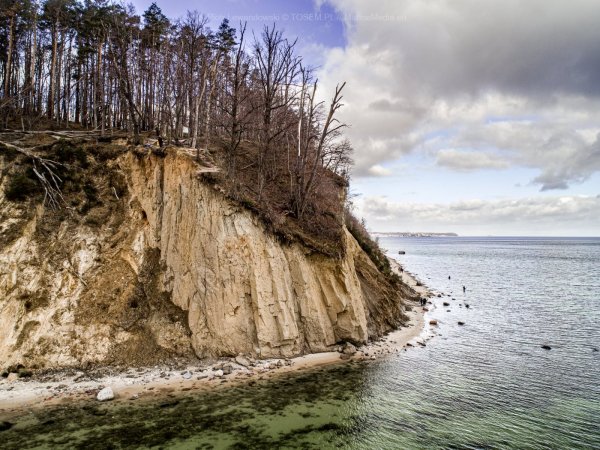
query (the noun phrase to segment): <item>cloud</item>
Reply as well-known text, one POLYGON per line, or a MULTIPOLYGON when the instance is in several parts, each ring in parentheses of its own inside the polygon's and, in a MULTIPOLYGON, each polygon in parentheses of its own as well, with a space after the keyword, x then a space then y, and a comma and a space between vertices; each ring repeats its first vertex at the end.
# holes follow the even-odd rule
POLYGON ((579 234, 598 235, 600 231, 600 196, 562 196, 488 200, 475 199, 449 203, 424 203, 396 202, 383 197, 374 196, 361 199, 356 202, 359 216, 369 217, 369 228, 378 231, 454 231, 463 234, 498 234, 498 229, 502 230, 502 234, 531 234, 531 230, 535 230, 535 234, 566 235, 579 234))
POLYGON ((380 165, 374 165, 368 169, 368 173, 373 176, 377 177, 388 176, 392 174, 391 170, 388 169, 380 165))
POLYGON ((447 167, 460 171, 469 171, 481 169, 502 169, 506 168, 510 165, 508 161, 498 156, 481 152, 463 151, 451 149, 444 149, 437 152, 436 165, 447 167))
POLYGON ((465 171, 513 166, 532 168, 540 173, 531 180, 543 190, 563 188, 584 181, 600 169, 598 162, 597 139, 589 136, 600 123, 600 29, 597 25, 600 3, 594 0, 577 0, 563 2, 504 0, 462 0, 450 2, 443 0, 382 0, 375 2, 356 0, 328 0, 345 18, 348 44, 345 48, 335 48, 328 52, 319 77, 329 93, 339 80, 348 81, 340 117, 350 125, 349 136, 355 148, 356 176, 372 176, 370 168, 420 151, 434 163, 452 170, 465 171))

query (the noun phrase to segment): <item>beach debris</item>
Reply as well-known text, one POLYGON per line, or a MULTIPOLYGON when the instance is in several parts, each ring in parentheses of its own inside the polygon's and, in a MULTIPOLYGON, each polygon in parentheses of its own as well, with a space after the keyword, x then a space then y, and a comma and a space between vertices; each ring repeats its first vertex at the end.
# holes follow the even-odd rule
POLYGON ((540 347, 545 350, 550 350, 552 349, 551 346, 550 346, 546 344, 545 344, 540 347))
POLYGON ((244 367, 248 367, 251 366, 251 362, 248 359, 241 355, 239 355, 235 358, 235 362, 239 365, 244 367))
POLYGON ((105 401, 113 400, 115 397, 113 390, 109 387, 106 387, 99 391, 96 397, 98 401, 102 402, 105 401))
POLYGON ((186 371, 182 373, 182 377, 185 379, 190 379, 192 378, 192 374, 189 370, 187 371, 186 371))
POLYGON ((465 325, 465 322, 461 321, 458 321, 458 325, 461 326, 465 325))
POLYGON ((13 425, 11 422, 5 421, 0 421, 0 432, 3 431, 5 431, 11 429, 13 425))
POLYGON ((431 325, 436 326, 438 325, 438 321, 434 319, 430 320, 429 323, 431 325))

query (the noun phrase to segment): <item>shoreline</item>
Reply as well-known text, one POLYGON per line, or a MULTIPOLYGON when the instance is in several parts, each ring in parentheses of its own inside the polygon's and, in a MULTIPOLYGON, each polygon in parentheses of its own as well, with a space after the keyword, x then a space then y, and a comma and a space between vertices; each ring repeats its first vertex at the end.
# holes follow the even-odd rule
MULTIPOLYGON (((343 364, 350 361, 375 360, 419 345, 424 347, 426 341, 432 337, 430 327, 425 319, 428 309, 420 307, 417 302, 409 302, 406 313, 409 319, 407 325, 391 332, 377 340, 364 344, 354 351, 352 347, 344 353, 342 345, 335 351, 308 354, 288 359, 273 358, 269 359, 251 360, 244 357, 222 358, 215 363, 180 366, 176 367, 160 366, 132 368, 122 371, 110 368, 98 369, 99 377, 92 371, 88 372, 65 369, 53 374, 40 375, 30 379, 0 379, 0 419, 6 420, 15 415, 46 407, 70 405, 91 401, 98 403, 96 396, 101 389, 109 386, 114 393, 114 399, 110 403, 150 400, 191 391, 202 391, 281 376, 287 373, 304 371, 326 365, 343 364)), ((389 257, 393 268, 402 278, 403 282, 422 296, 429 297, 433 295, 424 285, 417 286, 417 277, 406 271, 400 271, 400 263, 389 257)))

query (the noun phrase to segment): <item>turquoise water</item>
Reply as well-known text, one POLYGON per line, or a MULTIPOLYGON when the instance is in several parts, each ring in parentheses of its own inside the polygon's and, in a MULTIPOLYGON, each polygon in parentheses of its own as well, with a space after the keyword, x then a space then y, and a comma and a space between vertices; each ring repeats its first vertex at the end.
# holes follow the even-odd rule
POLYGON ((341 448, 354 449, 441 448, 462 449, 513 448, 538 449, 600 448, 600 351, 600 274, 600 239, 462 238, 382 238, 381 245, 429 286, 451 296, 433 299, 436 305, 429 317, 439 320, 438 334, 423 348, 414 348, 375 362, 347 364, 202 394, 170 397, 153 404, 110 405, 90 403, 76 407, 47 409, 13 419, 15 427, 0 433, 1 448, 236 448, 341 448))

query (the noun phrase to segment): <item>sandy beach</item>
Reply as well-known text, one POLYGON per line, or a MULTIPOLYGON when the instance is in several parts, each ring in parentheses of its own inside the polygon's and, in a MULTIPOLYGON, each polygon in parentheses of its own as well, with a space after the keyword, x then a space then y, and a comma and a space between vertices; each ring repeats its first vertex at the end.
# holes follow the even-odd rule
MULTIPOLYGON (((91 371, 64 370, 35 376, 31 378, 0 378, 0 419, 7 419, 12 414, 28 409, 70 404, 78 401, 95 400, 97 393, 105 387, 110 387, 114 394, 114 402, 141 400, 151 400, 162 396, 194 390, 212 389, 237 383, 282 376, 293 371, 309 370, 315 367, 352 361, 378 358, 424 345, 426 341, 436 334, 426 319, 427 310, 415 302, 408 305, 407 315, 409 319, 407 325, 390 333, 377 341, 370 342, 355 350, 352 346, 346 350, 341 346, 334 351, 310 354, 288 359, 271 359, 255 360, 243 357, 218 359, 207 364, 134 368, 124 371, 108 368, 91 371)), ((407 271, 400 271, 400 265, 391 259, 394 268, 404 281, 422 296, 428 297, 433 294, 407 271)))

